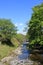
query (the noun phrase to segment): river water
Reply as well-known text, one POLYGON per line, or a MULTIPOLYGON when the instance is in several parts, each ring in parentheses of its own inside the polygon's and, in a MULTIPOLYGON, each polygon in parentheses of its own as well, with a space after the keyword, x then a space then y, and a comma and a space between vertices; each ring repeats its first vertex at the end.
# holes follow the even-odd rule
MULTIPOLYGON (((27 42, 25 42, 25 44, 24 42, 22 46, 21 44, 21 47, 17 50, 21 52, 15 57, 11 60, 10 60, 9 64, 12 65, 41 65, 40 62, 31 60, 30 57, 30 51, 27 49, 26 44, 27 46, 27 42)), ((38 57, 40 56, 36 56, 34 57, 38 57)), ((18 53, 18 52, 17 51, 17 53, 18 53)), ((43 64, 42 63, 42 65, 43 65, 43 64)))
MULTIPOLYGON (((25 44, 24 42, 22 46, 21 44, 21 51, 20 49, 21 53, 22 54, 18 54, 18 56, 14 57, 13 60, 10 61, 10 65, 33 65, 33 60, 32 62, 29 58, 28 60, 29 54, 29 50, 28 52, 26 45, 26 41, 25 44)), ((18 49, 18 51, 19 51, 19 50, 18 49)))
MULTIPOLYGON (((39 55, 38 57, 35 53, 35 55, 31 55, 30 53, 30 49, 29 51, 26 46, 27 44, 27 42, 24 43, 17 49, 16 50, 17 57, 16 55, 13 57, 12 58, 8 63, 10 65, 43 65, 43 63, 41 63, 39 62, 42 61, 40 62, 43 62, 43 53, 42 56, 41 54, 42 58, 41 60, 39 55), (32 57, 36 58, 40 58, 39 59, 41 61, 38 61, 34 61, 30 59, 30 55, 31 57, 33 59, 32 57)), ((0 61, 0 65, 3 65, 2 61, 1 63, 0 61)), ((15 51, 14 50, 14 52, 15 52, 15 51)), ((34 60, 35 60, 36 59, 34 59, 34 60)))

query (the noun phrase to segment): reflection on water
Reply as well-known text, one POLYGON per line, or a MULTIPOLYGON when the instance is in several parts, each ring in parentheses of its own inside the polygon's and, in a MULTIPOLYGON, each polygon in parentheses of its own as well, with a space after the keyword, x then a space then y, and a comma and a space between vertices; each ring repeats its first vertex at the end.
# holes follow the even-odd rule
POLYGON ((21 50, 22 52, 22 54, 21 54, 17 57, 21 60, 29 58, 30 59, 35 62, 32 64, 34 65, 43 65, 43 54, 40 54, 36 53, 30 54, 30 50, 27 50, 26 44, 25 42, 22 46, 21 50))
POLYGON ((23 44, 22 48, 21 49, 22 54, 18 56, 20 58, 18 59, 24 60, 22 59, 27 59, 29 55, 29 51, 27 49, 26 44, 23 44))
POLYGON ((41 55, 37 53, 34 53, 30 54, 30 50, 27 50, 26 44, 27 45, 25 42, 21 47, 21 51, 20 49, 21 53, 22 54, 17 55, 17 57, 14 57, 14 59, 10 61, 10 65, 43 65, 43 54, 41 55))
POLYGON ((10 61, 10 65, 33 65, 33 60, 32 62, 29 58, 28 60, 29 55, 30 55, 28 50, 27 49, 26 44, 24 44, 19 48, 21 52, 20 51, 20 55, 19 53, 15 58, 14 56, 14 59, 10 61))

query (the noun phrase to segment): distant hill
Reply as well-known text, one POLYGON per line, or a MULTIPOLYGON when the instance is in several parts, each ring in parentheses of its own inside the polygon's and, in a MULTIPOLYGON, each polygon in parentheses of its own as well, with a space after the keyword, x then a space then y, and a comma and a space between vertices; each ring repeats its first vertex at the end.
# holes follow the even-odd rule
POLYGON ((22 34, 21 35, 20 33, 16 35, 16 39, 21 43, 26 39, 26 36, 22 34))

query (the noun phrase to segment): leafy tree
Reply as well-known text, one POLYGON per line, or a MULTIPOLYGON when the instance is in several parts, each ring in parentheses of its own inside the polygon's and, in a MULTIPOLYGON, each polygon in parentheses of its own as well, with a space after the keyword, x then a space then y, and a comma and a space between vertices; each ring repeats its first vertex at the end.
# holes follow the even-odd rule
POLYGON ((29 40, 29 41, 31 45, 35 44, 39 44, 43 45, 43 4, 36 6, 33 8, 33 11, 31 19, 28 25, 29 28, 27 33, 29 37, 28 36, 29 40))
POLYGON ((16 31, 17 33, 17 28, 15 26, 11 21, 11 20, 4 19, 0 19, 0 38, 2 36, 3 41, 5 39, 11 39, 14 35, 15 37, 16 31))

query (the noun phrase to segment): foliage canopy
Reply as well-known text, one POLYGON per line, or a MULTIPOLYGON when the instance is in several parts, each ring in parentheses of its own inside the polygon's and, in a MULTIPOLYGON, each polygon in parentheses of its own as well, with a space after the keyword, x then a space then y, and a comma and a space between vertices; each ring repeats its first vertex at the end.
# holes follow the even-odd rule
POLYGON ((28 33, 27 33, 29 37, 29 40, 30 44, 38 44, 36 43, 43 45, 43 4, 36 6, 33 8, 33 11, 31 19, 28 25, 29 29, 28 28, 28 33))
POLYGON ((17 30, 16 26, 11 22, 11 20, 4 19, 0 19, 0 37, 1 35, 3 39, 10 39, 16 34, 17 30))

